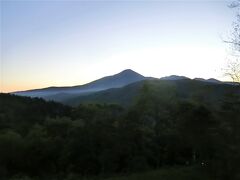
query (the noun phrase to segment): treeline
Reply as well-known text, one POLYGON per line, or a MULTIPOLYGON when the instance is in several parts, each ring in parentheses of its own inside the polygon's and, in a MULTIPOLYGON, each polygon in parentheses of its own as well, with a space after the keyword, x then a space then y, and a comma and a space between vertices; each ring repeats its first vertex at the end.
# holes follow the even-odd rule
POLYGON ((240 178, 239 170, 240 156, 240 97, 230 93, 218 106, 214 107, 194 101, 178 99, 174 89, 146 84, 142 89, 141 93, 134 105, 127 109, 117 105, 97 104, 83 105, 73 108, 52 102, 47 102, 41 99, 34 99, 5 94, 0 94, 0 176, 7 178, 18 176, 40 177, 44 179, 54 177, 60 179, 71 174, 76 174, 80 176, 106 175, 128 173, 159 168, 169 166, 196 166, 201 171, 213 179, 220 180, 236 180, 240 178))

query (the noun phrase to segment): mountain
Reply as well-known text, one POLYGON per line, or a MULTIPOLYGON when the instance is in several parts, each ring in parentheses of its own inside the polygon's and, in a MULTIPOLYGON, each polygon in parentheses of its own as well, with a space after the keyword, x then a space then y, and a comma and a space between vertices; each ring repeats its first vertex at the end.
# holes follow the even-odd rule
MULTIPOLYGON (((171 76, 168 76, 160 78, 160 80, 188 80, 186 79, 190 80, 190 78, 183 76, 173 75, 169 75, 171 76)), ((227 82, 223 82, 213 78, 208 79, 198 78, 194 78, 193 80, 205 82, 211 83, 215 83, 219 84, 221 83, 225 83, 227 82)))
POLYGON ((161 80, 178 80, 191 79, 189 78, 184 76, 170 75, 172 76, 166 76, 159 79, 161 80))
POLYGON ((208 79, 198 78, 194 78, 194 80, 205 82, 214 83, 221 84, 222 83, 226 83, 213 78, 208 79))
POLYGON ((223 96, 224 90, 219 94, 220 90, 216 89, 231 89, 233 85, 238 85, 236 84, 222 82, 212 78, 208 79, 196 78, 192 80, 187 77, 174 75, 163 77, 159 79, 150 77, 146 77, 130 69, 127 69, 119 73, 111 76, 107 76, 84 85, 75 86, 67 87, 51 87, 39 89, 17 92, 12 93, 16 95, 35 97, 41 97, 47 100, 51 100, 59 102, 70 105, 77 105, 81 103, 116 103, 124 105, 130 104, 138 95, 142 86, 146 83, 150 83, 157 84, 163 86, 163 83, 172 84, 176 90, 176 93, 181 93, 178 95, 182 97, 195 96, 201 96, 203 100, 204 98, 209 96, 210 101, 212 97, 219 96, 223 96), (217 95, 213 94, 209 95, 209 90, 217 95))
POLYGON ((51 87, 40 89, 31 90, 25 91, 13 92, 13 94, 17 95, 35 97, 42 97, 42 98, 54 100, 59 98, 60 97, 64 99, 66 96, 66 98, 70 97, 74 95, 86 94, 100 91, 112 88, 118 88, 139 81, 144 80, 150 78, 145 77, 138 73, 130 69, 127 69, 117 74, 110 76, 104 77, 84 85, 67 87, 51 87))

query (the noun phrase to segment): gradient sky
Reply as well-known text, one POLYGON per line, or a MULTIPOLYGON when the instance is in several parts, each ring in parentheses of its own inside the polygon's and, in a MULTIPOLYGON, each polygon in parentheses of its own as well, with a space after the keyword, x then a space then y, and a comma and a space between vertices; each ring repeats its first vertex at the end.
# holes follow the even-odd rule
POLYGON ((104 76, 114 74, 129 68, 147 76, 161 77, 174 74, 187 76, 191 78, 195 77, 224 79, 222 69, 225 65, 227 54, 227 46, 222 41, 229 34, 235 14, 233 10, 227 7, 230 1, 209 1, 205 0, 199 1, 190 0, 180 1, 100 1, 58 1, 1 1, 1 81, 1 87, 0 91, 7 92, 52 86, 80 85, 104 76))

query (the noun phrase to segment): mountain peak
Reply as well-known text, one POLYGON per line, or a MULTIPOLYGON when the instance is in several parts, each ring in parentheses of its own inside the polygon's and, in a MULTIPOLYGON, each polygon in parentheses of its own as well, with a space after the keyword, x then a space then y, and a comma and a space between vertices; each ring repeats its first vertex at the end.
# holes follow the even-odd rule
POLYGON ((117 74, 136 74, 140 75, 140 74, 136 72, 131 69, 126 69, 117 74))
POLYGON ((126 69, 120 72, 136 72, 131 69, 126 69))
POLYGON ((113 75, 114 76, 120 77, 118 76, 132 78, 134 77, 135 78, 143 78, 145 77, 140 74, 136 72, 131 69, 126 69, 117 74, 113 75))
POLYGON ((212 83, 216 83, 217 84, 222 83, 222 82, 216 79, 212 78, 208 79, 200 78, 194 78, 194 80, 205 82, 212 83))
POLYGON ((216 79, 212 78, 211 78, 206 81, 210 82, 217 83, 222 83, 222 82, 216 79))
POLYGON ((181 80, 190 79, 188 77, 175 75, 169 75, 171 76, 166 76, 159 79, 163 80, 181 80))

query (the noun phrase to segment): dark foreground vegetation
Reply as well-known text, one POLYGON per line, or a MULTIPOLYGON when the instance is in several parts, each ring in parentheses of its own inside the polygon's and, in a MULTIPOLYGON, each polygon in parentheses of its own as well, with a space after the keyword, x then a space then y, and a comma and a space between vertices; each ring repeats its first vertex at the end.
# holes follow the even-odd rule
POLYGON ((227 92, 220 101, 206 104, 202 97, 191 97, 187 99, 180 98, 174 88, 156 83, 146 83, 143 87, 140 94, 132 106, 125 108, 117 105, 97 104, 82 105, 73 108, 64 105, 35 98, 34 99, 6 94, 0 94, 0 179, 80 179, 84 177, 91 179, 102 179, 106 177, 117 180, 127 179, 132 180, 138 179, 193 180, 203 179, 220 180, 240 180, 240 99, 239 94, 227 92), (143 171, 151 171, 146 173, 134 174, 143 171), (134 173, 126 177, 116 177, 134 173))

